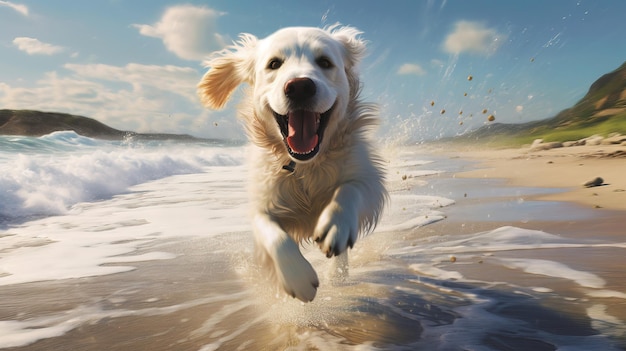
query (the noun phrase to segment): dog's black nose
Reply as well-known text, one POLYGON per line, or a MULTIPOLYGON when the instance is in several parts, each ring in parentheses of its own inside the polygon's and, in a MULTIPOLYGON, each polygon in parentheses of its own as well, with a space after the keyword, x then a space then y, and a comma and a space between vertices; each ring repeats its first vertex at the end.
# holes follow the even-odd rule
POLYGON ((293 101, 303 101, 312 97, 316 94, 316 86, 314 82, 309 78, 295 78, 286 82, 284 88, 284 92, 287 98, 293 101))

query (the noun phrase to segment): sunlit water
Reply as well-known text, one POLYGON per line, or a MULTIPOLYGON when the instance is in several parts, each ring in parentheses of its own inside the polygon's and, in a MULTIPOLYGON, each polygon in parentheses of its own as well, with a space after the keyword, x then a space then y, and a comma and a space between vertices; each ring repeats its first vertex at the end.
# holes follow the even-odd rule
POLYGON ((337 284, 324 277, 330 263, 314 245, 303 250, 320 275, 321 285, 314 302, 306 304, 285 296, 267 283, 253 260, 246 188, 245 146, 214 143, 122 142, 97 141, 66 132, 38 138, 0 137, 0 348, 19 350, 514 350, 619 350, 625 346, 623 257, 626 243, 618 240, 582 238, 500 224, 486 231, 451 230, 440 223, 469 221, 518 222, 550 219, 550 212, 568 220, 593 218, 588 212, 561 204, 525 201, 527 193, 557 190, 511 188, 448 176, 467 164, 462 161, 423 155, 418 147, 388 151, 390 204, 376 232, 358 242, 350 253, 350 278, 337 284), (459 201, 478 193, 495 200, 458 205, 459 201))

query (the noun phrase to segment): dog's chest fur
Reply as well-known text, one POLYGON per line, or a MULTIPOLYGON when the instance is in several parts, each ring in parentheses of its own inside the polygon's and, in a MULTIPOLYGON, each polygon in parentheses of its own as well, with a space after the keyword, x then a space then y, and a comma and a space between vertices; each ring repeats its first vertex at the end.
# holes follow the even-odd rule
MULTIPOLYGON (((253 186, 252 198, 256 201, 266 201, 262 206, 268 209, 269 213, 294 240, 299 241, 308 239, 312 234, 322 211, 331 200, 337 187, 342 183, 342 175, 338 162, 317 162, 309 164, 301 164, 297 165, 294 172, 283 170, 280 161, 270 162, 266 161, 262 164, 275 166, 274 172, 279 171, 274 177, 263 178, 266 183, 262 186, 253 186)), ((273 172, 269 168, 265 172, 273 172)))
POLYGON ((254 208, 263 209, 297 242, 307 240, 312 236, 321 213, 330 202, 339 186, 358 177, 357 175, 364 173, 362 168, 370 166, 371 158, 366 162, 356 155, 363 154, 367 144, 363 135, 365 130, 376 123, 372 112, 376 110, 368 105, 358 105, 346 113, 344 117, 338 120, 334 133, 326 136, 330 141, 313 161, 306 163, 297 163, 294 172, 282 169, 290 160, 282 140, 276 134, 275 122, 265 123, 267 119, 255 114, 252 109, 242 109, 242 117, 253 145, 250 162, 251 168, 250 191, 254 208))

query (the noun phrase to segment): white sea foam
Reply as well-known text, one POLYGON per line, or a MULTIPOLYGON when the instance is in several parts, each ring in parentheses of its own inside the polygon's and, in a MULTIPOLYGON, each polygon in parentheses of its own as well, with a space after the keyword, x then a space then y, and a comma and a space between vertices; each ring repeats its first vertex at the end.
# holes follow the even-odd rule
POLYGON ((626 299, 626 293, 618 291, 602 289, 603 290, 590 290, 586 291, 587 295, 598 298, 613 298, 626 299))
POLYGON ((543 287, 534 287, 530 289, 533 291, 543 293, 550 293, 554 291, 554 290, 549 288, 543 287))
POLYGON ((609 313, 607 305, 599 304, 595 304, 588 308, 587 309, 587 315, 592 319, 592 324, 595 328, 615 337, 622 338, 626 337, 626 324, 622 321, 609 313))
POLYGON ((73 132, 58 132, 39 138, 14 138, 0 137, 0 144, 3 148, 14 152, 0 152, 0 188, 3 194, 0 198, 0 219, 5 221, 22 217, 66 214, 71 205, 81 202, 101 200, 126 192, 130 186, 173 175, 201 172, 205 166, 229 166, 241 164, 242 155, 240 150, 225 148, 180 145, 175 143, 151 144, 129 144, 101 141, 81 136, 73 132), (17 150, 19 145, 29 145, 17 150))
POLYGON ((430 264, 413 264, 409 267, 418 273, 436 277, 439 279, 448 280, 450 279, 457 280, 463 279, 463 276, 459 272, 446 270, 438 268, 430 264))
POLYGON ((443 171, 433 170, 409 170, 404 172, 403 171, 403 176, 408 179, 413 178, 415 178, 427 176, 439 174, 443 173, 443 171))
MULTIPOLYGON (((502 301, 500 286, 523 292, 519 298, 540 298, 544 295, 559 295, 549 284, 525 287, 504 282, 474 281, 459 262, 477 256, 488 257, 488 263, 502 269, 514 269, 528 274, 569 279, 579 285, 589 298, 624 298, 620 292, 605 290, 602 276, 555 261, 502 257, 499 252, 549 249, 625 247, 623 243, 571 240, 549 233, 512 227, 465 235, 454 233, 420 236, 418 228, 446 218, 446 211, 455 201, 435 194, 427 194, 417 181, 409 185, 399 177, 390 177, 391 200, 380 225, 371 236, 360 240, 351 252, 351 279, 334 287, 322 274, 330 263, 313 244, 304 253, 320 273, 321 285, 314 303, 306 304, 273 293, 267 298, 255 293, 268 287, 245 283, 246 277, 258 274, 248 263, 252 246, 246 185, 245 148, 171 144, 138 146, 104 144, 66 134, 47 140, 20 139, 22 143, 48 143, 46 153, 22 145, 23 153, 0 153, 2 160, 10 164, 0 176, 0 181, 16 204, 0 197, 0 210, 11 208, 22 216, 58 214, 28 221, 10 221, 0 232, 0 287, 15 288, 18 283, 38 282, 114 274, 135 270, 139 262, 183 259, 167 249, 166 242, 229 237, 241 252, 233 252, 233 247, 217 242, 209 248, 192 248, 211 258, 227 256, 233 261, 219 262, 241 275, 242 292, 224 291, 200 300, 170 301, 155 290, 140 299, 141 305, 130 305, 132 293, 122 296, 91 297, 66 310, 27 318, 12 316, 0 321, 0 347, 23 346, 39 340, 63 335, 83 325, 123 317, 167 315, 205 304, 215 304, 214 312, 179 339, 210 336, 213 341, 202 344, 203 350, 217 349, 234 340, 241 340, 242 350, 251 344, 248 337, 259 325, 288 326, 297 333, 281 337, 294 349, 379 350, 380 343, 367 340, 352 346, 344 336, 326 331, 343 320, 386 323, 394 318, 419 323, 424 330, 420 339, 409 345, 384 344, 381 349, 489 349, 483 343, 489 333, 511 334, 551 343, 561 350, 592 349, 616 350, 604 335, 614 335, 605 330, 619 322, 609 311, 598 306, 588 309, 588 314, 603 335, 595 336, 560 335, 536 329, 522 320, 494 312, 492 308, 502 301), (253 311, 248 320, 234 324, 229 315, 253 311), (409 243, 397 232, 416 233, 409 243), (438 320, 437 309, 455 318, 438 320), (399 308, 410 302, 415 304, 416 312, 399 308), (442 259, 454 254, 460 260, 453 264, 442 259), (28 199, 39 206, 37 211, 26 205, 28 199), (53 206, 46 203, 58 197, 62 199, 53 206), (104 302, 126 306, 101 307, 104 302), (63 144, 57 139, 61 137, 70 139, 63 144), (438 301, 453 301, 449 307, 438 301), (35 196, 40 189, 44 195, 39 199, 35 196)), ((417 174, 423 165, 436 170, 438 165, 403 152, 404 161, 390 165, 394 174, 417 174)), ((424 174, 421 180, 428 182, 428 175, 424 174)))
POLYGON ((41 317, 31 318, 20 321, 15 320, 5 321, 0 321, 0 348, 24 346, 39 340, 62 335, 83 324, 92 323, 108 318, 116 318, 132 316, 152 316, 165 315, 197 306, 213 302, 223 303, 240 298, 242 293, 225 295, 213 296, 164 307, 149 307, 140 309, 128 310, 119 309, 115 310, 105 310, 100 306, 96 305, 88 306, 81 306, 63 313, 41 317))
POLYGON ((520 269, 528 273, 564 279, 571 280, 581 286, 593 288, 602 288, 606 284, 605 280, 592 273, 573 269, 564 264, 554 261, 539 259, 523 259, 501 258, 498 260, 507 267, 514 269, 520 269))
POLYGON ((591 247, 594 243, 583 243, 563 238, 559 236, 541 231, 506 226, 490 231, 466 235, 444 235, 428 239, 434 241, 411 247, 398 248, 392 253, 402 254, 406 254, 410 253, 417 254, 424 252, 455 253, 485 253, 501 251, 522 250, 526 250, 548 248, 560 248, 591 247))
POLYGON ((410 230, 416 228, 444 219, 446 215, 439 209, 454 204, 453 200, 438 196, 407 194, 394 194, 393 199, 389 205, 388 210, 388 215, 384 217, 379 227, 379 231, 391 231, 410 230))
POLYGON ((141 246, 159 239, 176 237, 217 235, 231 232, 246 231, 250 229, 248 222, 240 220, 247 212, 247 198, 244 184, 245 172, 240 165, 227 168, 221 167, 207 167, 204 173, 175 176, 143 184, 130 188, 128 193, 103 202, 77 204, 67 215, 44 218, 5 231, 0 241, 0 248, 4 253, 0 263, 0 285, 113 274, 133 270, 134 266, 120 265, 103 265, 107 263, 127 263, 150 260, 175 258, 170 253, 154 252, 138 255, 132 254, 141 246), (207 220, 212 225, 207 227, 207 220))

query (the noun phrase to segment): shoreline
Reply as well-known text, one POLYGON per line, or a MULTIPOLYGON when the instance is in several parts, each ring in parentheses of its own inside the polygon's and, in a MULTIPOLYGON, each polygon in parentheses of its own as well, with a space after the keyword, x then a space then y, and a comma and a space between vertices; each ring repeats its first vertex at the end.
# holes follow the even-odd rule
MULTIPOLYGON (((626 192, 620 189, 626 189, 626 159, 608 157, 615 152, 624 152, 626 146, 603 145, 599 146, 581 146, 535 151, 524 148, 495 150, 475 149, 452 151, 449 147, 428 151, 437 155, 470 163, 458 170, 436 175, 429 182, 432 186, 434 179, 453 181, 461 177, 461 183, 471 181, 449 193, 455 201, 454 205, 446 208, 446 218, 421 228, 415 235, 435 238, 442 235, 463 236, 486 232, 509 226, 548 233, 570 240, 585 242, 596 241, 609 245, 604 248, 571 248, 499 251, 492 256, 471 256, 456 255, 454 266, 466 279, 478 281, 500 280, 521 286, 545 286, 558 296, 563 296, 582 301, 589 299, 594 290, 557 279, 546 280, 541 274, 517 276, 514 270, 501 270, 488 265, 493 259, 514 259, 556 261, 574 269, 588 272, 601 278, 605 283, 598 293, 611 292, 611 296, 596 296, 592 298, 594 306, 611 306, 610 315, 620 321, 626 320, 626 307, 623 303, 625 287, 623 270, 619 262, 623 252, 626 223, 626 192), (605 185, 587 188, 582 184, 597 176, 605 178, 605 185)), ((622 330, 616 332, 618 345, 624 345, 626 335, 622 330)), ((567 303, 564 309, 555 308, 565 314, 570 314, 572 306, 567 303)), ((581 321, 592 312, 580 310, 581 321)))
POLYGON ((423 235, 434 236, 444 233, 470 234, 492 230, 505 226, 510 226, 541 231, 578 239, 592 238, 620 242, 624 240, 626 224, 626 145, 572 146, 539 151, 528 148, 490 149, 474 144, 455 150, 450 146, 426 145, 423 153, 453 160, 461 160, 465 165, 430 177, 430 187, 443 189, 443 195, 454 200, 454 205, 446 208, 446 219, 421 228, 423 235), (596 177, 602 177, 605 183, 600 186, 586 187, 582 184, 596 177), (609 157, 617 153, 621 157, 609 157))
POLYGON ((596 209, 603 212, 610 210, 626 211, 626 157, 623 156, 626 151, 626 146, 616 145, 600 145, 596 146, 575 146, 536 151, 532 151, 528 148, 493 150, 480 149, 457 151, 440 151, 443 154, 476 162, 475 169, 456 173, 454 177, 472 178, 505 179, 505 186, 514 186, 558 189, 562 191, 531 196, 533 200, 548 201, 573 202, 587 208, 596 209), (593 180, 598 177, 603 178, 602 186, 584 187, 585 183, 593 180), (613 155, 622 155, 614 158, 613 155))
MULTIPOLYGON (((516 201, 520 198, 547 192, 536 188, 509 187, 503 180, 455 178, 457 173, 476 168, 479 163, 441 153, 425 159, 411 151, 392 178, 396 208, 388 213, 391 225, 402 229, 382 231, 361 239, 350 253, 350 278, 336 285, 324 274, 332 264, 313 244, 302 250, 322 279, 315 301, 307 305, 282 294, 264 280, 254 262, 249 222, 237 220, 246 212, 245 177, 239 165, 221 166, 202 173, 179 175, 137 185, 129 192, 104 201, 80 204, 72 213, 27 223, 8 230, 6 257, 12 257, 16 273, 41 267, 72 269, 80 275, 0 285, 0 294, 20 297, 0 303, 3 319, 12 329, 0 333, 0 349, 17 334, 11 350, 194 349, 245 349, 255 345, 265 349, 314 348, 349 350, 366 348, 455 349, 476 347, 500 349, 525 349, 533 345, 537 351, 546 351, 581 343, 583 349, 619 350, 626 344, 626 329, 621 327, 626 319, 626 291, 621 257, 625 246, 605 236, 624 228, 626 217, 615 211, 586 208, 576 212, 577 204, 550 202, 545 207, 534 201, 516 201), (84 269, 125 269, 116 273, 82 276, 84 269), (445 217, 437 222, 422 221, 423 225, 401 225, 418 217, 445 217), (605 237, 590 238, 583 228, 592 228, 605 237), (534 228, 545 231, 546 235, 525 230, 534 228), (528 217, 519 210, 533 209, 528 217)), ((47 273, 48 269, 36 269, 35 274, 47 273)))

